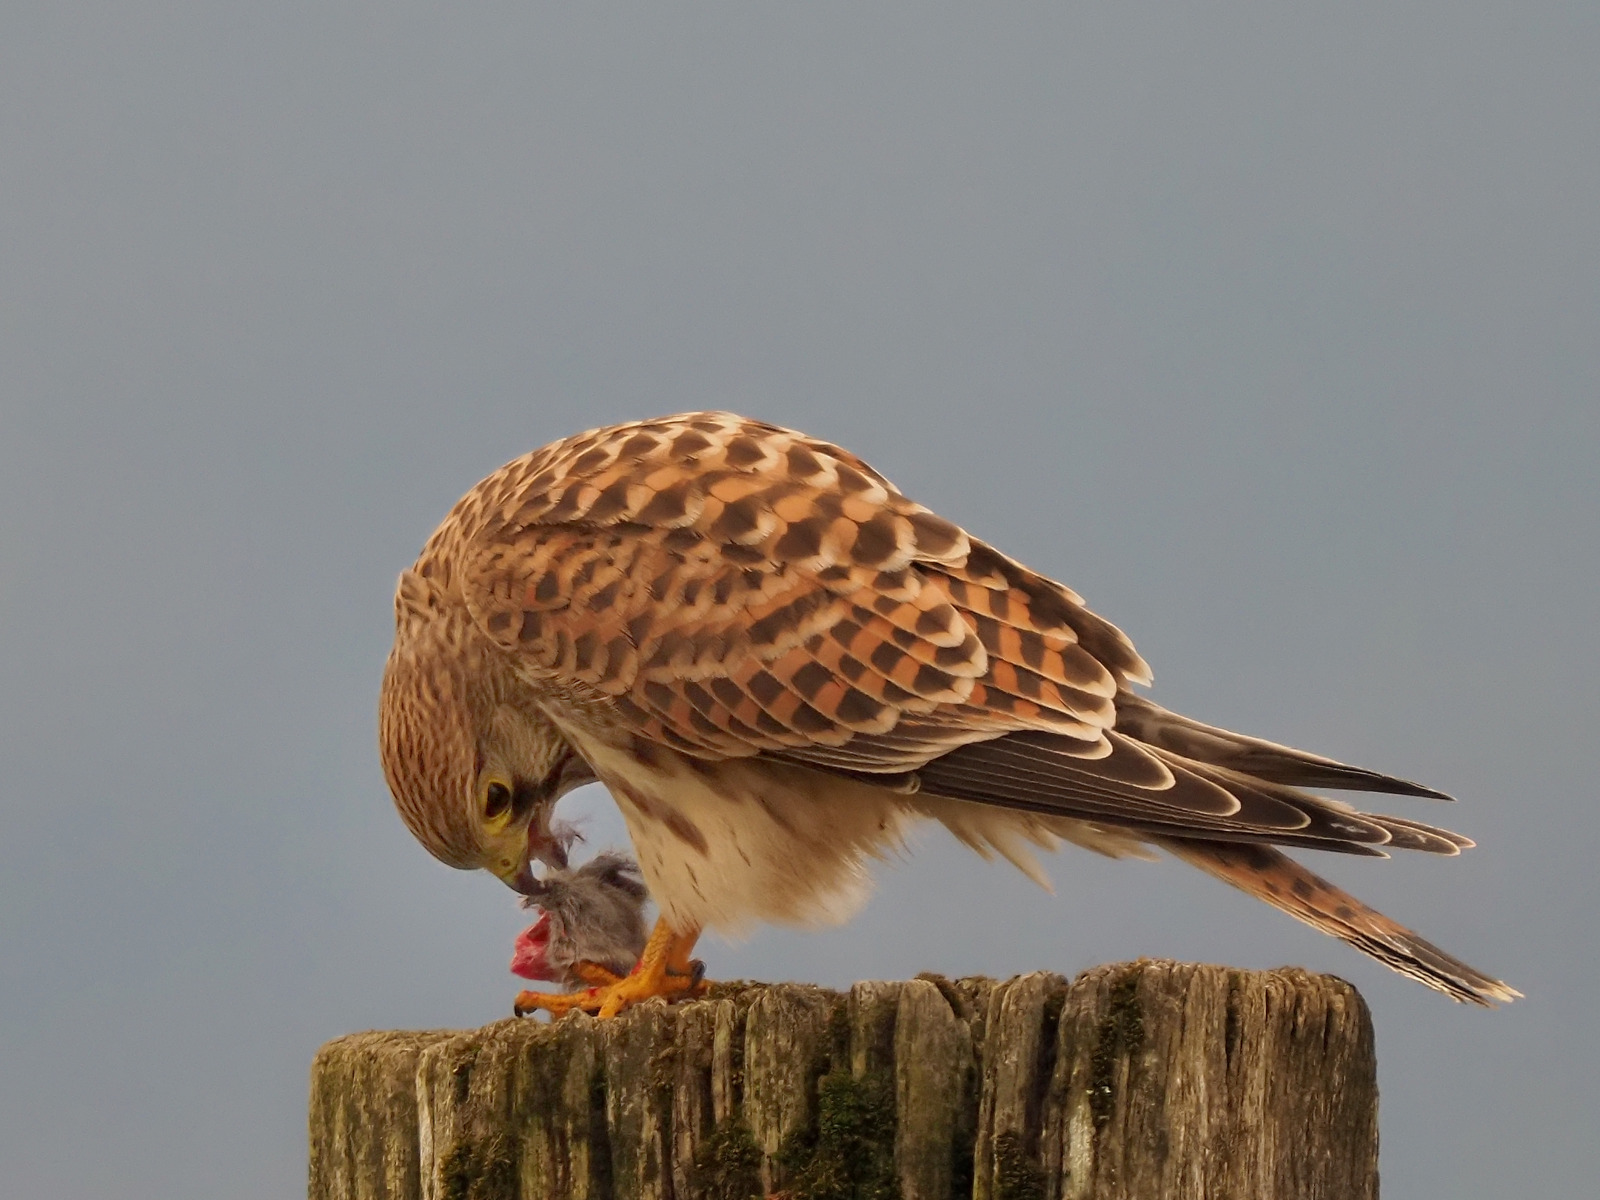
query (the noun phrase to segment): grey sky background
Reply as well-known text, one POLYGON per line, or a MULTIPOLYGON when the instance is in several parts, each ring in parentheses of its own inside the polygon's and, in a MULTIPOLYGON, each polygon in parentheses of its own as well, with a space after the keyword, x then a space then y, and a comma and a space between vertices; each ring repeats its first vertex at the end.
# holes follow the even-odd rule
MULTIPOLYGON (((1359 984, 1374 1010, 1381 1060, 1384 1191, 1391 1197, 1589 1194, 1600 1174, 1595 762, 1600 507, 1600 8, 1590 2, 917 6, 9 2, 0 11, 0 1191, 27 1197, 278 1197, 303 1188, 306 1068, 318 1043, 356 1028, 471 1026, 506 1014, 516 983, 504 966, 523 916, 501 884, 434 864, 393 815, 376 762, 374 713, 395 577, 460 492, 506 459, 579 428, 690 408, 731 407, 849 445, 916 497, 1074 587, 1132 635, 1157 672, 1156 698, 1195 716, 1437 784, 1461 803, 1385 802, 1480 840, 1461 860, 1321 861, 1329 875, 1530 997, 1501 1013, 1467 1012, 1177 863, 1114 865, 1077 852, 1054 859, 1055 897, 929 834, 852 926, 704 947, 714 975, 817 980, 1084 967, 1140 954, 1333 970, 1359 984)), ((621 834, 603 794, 575 795, 599 844, 621 834)))

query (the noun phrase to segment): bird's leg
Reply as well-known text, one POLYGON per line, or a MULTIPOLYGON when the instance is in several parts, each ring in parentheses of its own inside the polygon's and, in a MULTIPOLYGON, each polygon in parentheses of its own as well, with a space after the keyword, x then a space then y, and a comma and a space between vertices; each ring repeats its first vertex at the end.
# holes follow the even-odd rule
POLYGON ((558 994, 523 991, 515 999, 514 1012, 521 1016, 542 1008, 558 1017, 575 1008, 608 1018, 637 1003, 657 996, 671 1001, 701 995, 706 988, 701 965, 690 958, 699 930, 686 933, 675 932, 662 917, 657 923, 637 963, 627 977, 572 993, 558 994))

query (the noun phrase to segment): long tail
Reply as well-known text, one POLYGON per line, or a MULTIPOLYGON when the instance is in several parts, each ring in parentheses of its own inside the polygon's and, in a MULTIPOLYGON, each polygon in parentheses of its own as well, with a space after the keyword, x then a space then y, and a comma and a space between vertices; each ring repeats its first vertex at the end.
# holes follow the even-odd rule
POLYGON ((1398 972, 1459 1001, 1490 1007, 1496 1002, 1508 1002, 1521 996, 1515 989, 1468 966, 1308 870, 1276 849, 1260 844, 1222 843, 1163 837, 1158 843, 1185 861, 1312 926, 1343 941, 1398 972))

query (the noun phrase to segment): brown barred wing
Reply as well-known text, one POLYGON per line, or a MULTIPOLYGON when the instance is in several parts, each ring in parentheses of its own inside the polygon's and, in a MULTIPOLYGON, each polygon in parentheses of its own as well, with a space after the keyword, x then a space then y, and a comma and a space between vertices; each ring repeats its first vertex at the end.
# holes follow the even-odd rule
POLYGON ((897 772, 966 743, 1020 729, 1046 730, 1077 743, 1085 756, 1109 752, 1102 733, 1115 719, 1114 698, 1125 680, 1146 677, 1145 666, 1118 630, 1091 614, 1069 589, 1026 570, 909 499, 847 450, 730 414, 701 413, 593 431, 511 463, 465 498, 452 560, 471 613, 485 632, 561 695, 563 687, 597 693, 646 737, 712 758, 777 750, 838 756, 837 766, 864 771, 897 772))

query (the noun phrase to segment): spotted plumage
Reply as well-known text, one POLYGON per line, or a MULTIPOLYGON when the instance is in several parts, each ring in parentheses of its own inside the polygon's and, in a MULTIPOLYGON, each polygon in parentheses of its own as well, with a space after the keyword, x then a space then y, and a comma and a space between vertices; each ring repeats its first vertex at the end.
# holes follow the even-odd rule
MULTIPOLYGON (((551 857, 547 809, 567 786, 598 777, 618 801, 664 921, 681 934, 766 920, 807 923, 846 916, 863 893, 865 866, 918 819, 934 818, 981 853, 999 853, 1040 878, 1029 848, 1069 840, 1106 854, 1140 855, 1157 845, 1240 886, 1285 870, 1273 844, 1382 856, 1385 847, 1455 854, 1470 841, 1407 819, 1368 814, 1300 790, 1311 786, 1439 796, 1426 788, 1187 720, 1133 692, 1151 673, 1126 637, 1067 588, 1032 571, 911 500, 848 450, 729 413, 693 413, 590 431, 532 452, 490 475, 459 502, 400 581, 396 641, 382 693, 384 763, 401 812, 419 839, 447 862, 488 867, 514 884, 530 857, 551 857)), ((1248 889, 1455 998, 1485 1002, 1515 993, 1394 926, 1385 953, 1334 911, 1349 900, 1320 882, 1312 896, 1248 889)))

